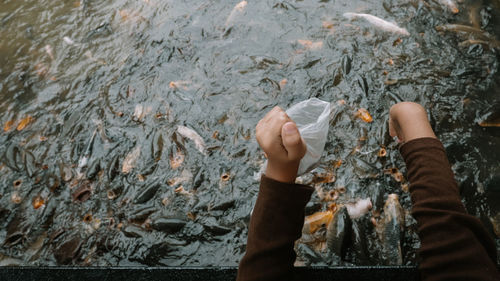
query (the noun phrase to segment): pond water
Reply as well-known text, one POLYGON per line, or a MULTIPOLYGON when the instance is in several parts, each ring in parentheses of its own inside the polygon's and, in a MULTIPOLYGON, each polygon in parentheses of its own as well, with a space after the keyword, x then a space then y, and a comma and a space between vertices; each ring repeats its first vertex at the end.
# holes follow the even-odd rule
POLYGON ((497 126, 500 107, 500 0, 462 1, 450 9, 437 0, 381 1, 368 0, 262 1, 162 1, 158 0, 112 1, 76 0, 65 1, 0 0, 0 156, 0 265, 141 265, 200 266, 237 265, 245 250, 249 218, 258 192, 258 174, 265 159, 255 140, 254 126, 275 105, 286 108, 300 101, 314 97, 333 103, 327 145, 318 167, 302 178, 318 189, 307 208, 307 215, 327 210, 333 201, 339 205, 363 198, 372 200, 373 210, 359 220, 367 246, 363 249, 349 246, 343 259, 328 256, 318 247, 297 243, 298 265, 323 265, 398 264, 381 257, 382 245, 370 220, 385 216, 383 206, 389 194, 396 193, 406 213, 402 238, 402 264, 414 265, 419 244, 414 221, 409 214, 411 204, 405 179, 405 168, 396 145, 386 132, 389 106, 401 100, 415 101, 427 107, 432 125, 445 146, 468 211, 480 218, 500 245, 500 163, 500 132, 497 126), (407 29, 408 35, 386 31, 362 19, 350 20, 343 15, 347 12, 372 14, 407 29), (360 109, 366 109, 374 121, 360 118, 360 109), (327 201, 323 195, 338 190, 335 200, 327 201))

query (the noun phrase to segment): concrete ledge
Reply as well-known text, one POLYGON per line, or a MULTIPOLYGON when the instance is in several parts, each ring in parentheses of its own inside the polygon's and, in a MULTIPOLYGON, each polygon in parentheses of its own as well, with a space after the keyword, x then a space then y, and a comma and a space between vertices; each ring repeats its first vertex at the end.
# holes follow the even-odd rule
MULTIPOLYGON (((69 280, 73 281, 86 280, 93 280, 97 281, 106 280, 114 280, 118 281, 131 280, 137 281, 141 280, 154 281, 167 280, 171 281, 198 280, 210 281, 211 280, 235 280, 237 268, 235 267, 124 267, 0 267, 0 280, 18 281, 25 280, 69 280)), ((409 281, 418 280, 418 273, 416 267, 403 267, 378 266, 376 267, 317 267, 297 268, 297 274, 300 280, 333 280, 352 281, 367 280, 371 281, 378 280, 400 280, 409 281)))

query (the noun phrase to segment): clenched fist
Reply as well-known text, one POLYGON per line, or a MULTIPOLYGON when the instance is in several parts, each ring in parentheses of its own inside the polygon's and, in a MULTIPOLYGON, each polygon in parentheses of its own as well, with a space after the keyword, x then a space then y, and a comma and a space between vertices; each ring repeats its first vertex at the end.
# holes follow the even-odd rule
POLYGON ((306 152, 306 146, 298 130, 296 125, 280 107, 276 106, 271 111, 267 113, 265 117, 259 121, 256 127, 256 139, 268 158, 268 164, 264 175, 270 178, 282 182, 293 183, 295 180, 300 161, 306 152))
POLYGON ((411 102, 401 102, 392 106, 390 110, 389 127, 390 134, 392 137, 396 136, 400 142, 407 142, 414 139, 428 137, 436 138, 428 120, 426 110, 419 104, 411 102))

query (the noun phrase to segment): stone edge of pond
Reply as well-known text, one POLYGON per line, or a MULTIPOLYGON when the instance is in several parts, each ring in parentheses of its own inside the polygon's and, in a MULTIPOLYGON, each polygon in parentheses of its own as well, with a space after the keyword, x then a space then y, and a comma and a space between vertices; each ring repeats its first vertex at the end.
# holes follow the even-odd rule
MULTIPOLYGON (((146 280, 150 281, 159 280, 235 280, 237 271, 237 267, 123 267, 75 267, 71 266, 63 267, 37 267, 28 266, 24 267, 0 267, 0 280, 9 280, 13 281, 20 280, 87 280, 98 278, 95 280, 146 280)), ((418 272, 416 267, 412 266, 361 266, 359 267, 304 267, 296 268, 296 272, 300 280, 340 280, 344 281, 353 280, 404 280, 409 281, 414 280, 418 280, 418 272)))

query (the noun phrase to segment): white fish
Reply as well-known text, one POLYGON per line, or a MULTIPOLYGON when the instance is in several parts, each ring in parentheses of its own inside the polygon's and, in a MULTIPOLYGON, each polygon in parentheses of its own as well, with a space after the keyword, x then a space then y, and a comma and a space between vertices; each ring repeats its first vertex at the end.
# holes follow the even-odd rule
POLYGON ((361 199, 353 203, 349 203, 345 204, 348 213, 350 217, 350 218, 355 219, 360 217, 367 213, 372 207, 372 203, 369 197, 366 199, 361 199))
POLYGON ((454 14, 460 13, 459 12, 459 10, 455 1, 451 0, 439 0, 439 4, 440 4, 446 7, 454 14))
POLYGON ((302 40, 300 39, 296 41, 307 49, 316 50, 321 49, 323 46, 323 42, 321 41, 311 42, 313 41, 307 40, 302 40))
POLYGON ((188 138, 194 142, 196 147, 202 154, 206 154, 205 147, 205 143, 201 136, 198 133, 191 129, 187 127, 180 125, 177 128, 177 132, 184 137, 188 138))
POLYGON ((150 106, 144 107, 143 105, 139 104, 137 104, 134 110, 133 119, 134 121, 141 122, 147 114, 148 114, 152 111, 152 107, 150 106))
POLYGON ((50 45, 46 45, 45 48, 46 53, 47 53, 52 60, 54 60, 54 56, 52 47, 50 45))
POLYGON ((63 41, 69 45, 74 45, 75 43, 72 39, 67 36, 64 36, 63 39, 63 41))
POLYGON ((361 18, 365 19, 367 21, 378 28, 384 31, 403 35, 408 36, 410 35, 408 31, 404 28, 402 28, 398 26, 394 23, 390 22, 369 14, 355 13, 351 13, 347 12, 349 13, 344 13, 343 16, 350 20, 361 18))
POLYGON ((122 172, 125 174, 129 173, 134 167, 136 163, 137 158, 140 156, 140 146, 138 146, 132 150, 125 158, 123 162, 122 168, 122 172))
POLYGON ((87 145, 86 149, 85 149, 83 157, 79 160, 77 171, 78 178, 82 178, 83 176, 82 169, 86 167, 87 167, 88 161, 90 157, 92 152, 92 148, 95 138, 97 131, 97 129, 95 129, 89 142, 87 145))
POLYGON ((227 19, 225 24, 226 28, 228 27, 233 20, 243 12, 248 3, 244 0, 244 1, 239 2, 233 9, 229 15, 227 19))

